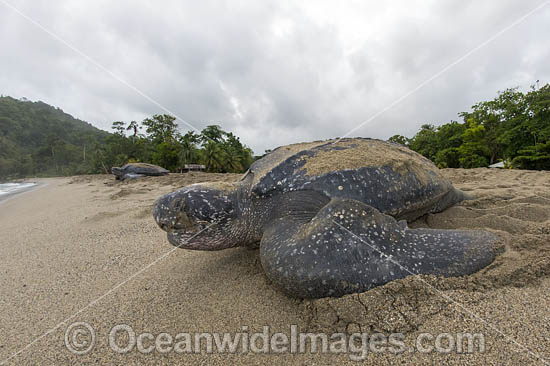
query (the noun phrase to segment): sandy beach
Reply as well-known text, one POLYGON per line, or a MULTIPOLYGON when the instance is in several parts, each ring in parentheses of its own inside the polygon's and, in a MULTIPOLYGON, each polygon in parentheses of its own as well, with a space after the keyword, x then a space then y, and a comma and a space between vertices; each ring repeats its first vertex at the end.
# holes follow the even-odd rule
POLYGON ((116 353, 109 344, 109 334, 116 325, 129 325, 136 333, 167 334, 206 332, 260 332, 268 325, 271 333, 280 332, 290 334, 292 324, 301 332, 383 333, 402 333, 406 350, 397 354, 390 352, 368 352, 363 363, 371 365, 419 365, 434 364, 457 365, 544 365, 550 354, 550 172, 480 169, 448 169, 441 171, 457 187, 476 197, 438 214, 426 216, 409 225, 413 227, 451 228, 484 228, 500 235, 499 254, 493 264, 474 275, 447 279, 424 276, 415 276, 392 282, 368 292, 335 299, 303 300, 288 297, 272 285, 262 271, 257 250, 238 248, 215 252, 201 252, 176 249, 170 245, 152 218, 153 201, 161 195, 189 184, 204 181, 234 181, 240 175, 195 173, 146 178, 122 183, 107 175, 39 179, 40 187, 0 202, 0 361, 10 365, 79 365, 258 364, 357 364, 348 353, 313 352, 297 353, 180 353, 173 351, 143 353, 136 349, 124 354, 116 353), (484 351, 469 353, 412 351, 420 334, 481 333, 484 339, 484 351), (84 355, 72 353, 66 346, 67 327, 76 322, 85 322, 94 329, 95 345, 84 355))

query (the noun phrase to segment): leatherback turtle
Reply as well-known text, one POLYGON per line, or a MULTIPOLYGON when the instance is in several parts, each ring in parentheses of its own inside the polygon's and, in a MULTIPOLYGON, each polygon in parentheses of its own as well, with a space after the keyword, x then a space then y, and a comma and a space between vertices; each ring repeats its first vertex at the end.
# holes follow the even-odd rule
POLYGON ((151 164, 145 163, 130 163, 124 165, 121 167, 112 167, 111 171, 117 180, 122 180, 142 177, 145 176, 158 176, 165 175, 169 173, 169 171, 159 166, 151 164))
POLYGON ((239 246, 260 247, 261 263, 268 277, 288 293, 301 298, 337 297, 345 294, 363 291, 412 274, 426 274, 456 276, 474 273, 494 260, 493 244, 498 238, 490 232, 474 230, 444 230, 408 227, 406 223, 428 213, 439 212, 467 198, 462 191, 455 189, 432 162, 401 145, 374 139, 347 138, 345 139, 296 144, 280 147, 254 163, 240 181, 233 183, 197 183, 161 197, 155 202, 154 217, 159 226, 168 233, 168 241, 176 247, 199 250, 217 250, 239 246))

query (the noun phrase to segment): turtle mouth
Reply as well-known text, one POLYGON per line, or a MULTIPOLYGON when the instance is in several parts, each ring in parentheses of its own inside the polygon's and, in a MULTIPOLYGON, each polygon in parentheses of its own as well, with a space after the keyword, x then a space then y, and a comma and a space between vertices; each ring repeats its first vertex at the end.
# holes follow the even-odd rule
POLYGON ((178 230, 179 229, 167 231, 167 238, 170 243, 176 247, 181 248, 190 249, 194 249, 193 246, 195 239, 199 239, 200 233, 207 231, 206 229, 209 227, 206 223, 200 223, 196 225, 191 229, 189 228, 178 230))
POLYGON ((171 244, 176 247, 183 247, 190 242, 193 237, 197 233, 192 233, 181 230, 176 230, 178 231, 171 231, 167 233, 167 238, 170 244, 171 244))
POLYGON ((187 220, 182 222, 180 221, 167 230, 165 231, 172 232, 177 232, 185 234, 193 235, 197 234, 208 227, 208 221, 196 221, 192 222, 191 220, 187 220))

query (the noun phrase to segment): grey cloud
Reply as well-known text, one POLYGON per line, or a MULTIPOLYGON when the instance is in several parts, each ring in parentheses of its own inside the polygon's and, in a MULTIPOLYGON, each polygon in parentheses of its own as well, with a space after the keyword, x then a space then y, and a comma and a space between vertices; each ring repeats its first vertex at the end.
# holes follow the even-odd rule
MULTIPOLYGON (((208 124, 217 123, 239 135, 256 153, 285 143, 341 136, 403 95, 537 5, 537 1, 439 2, 397 2, 390 5, 349 3, 345 9, 332 2, 293 3, 289 2, 232 2, 214 1, 161 3, 129 1, 113 2, 28 1, 12 1, 16 7, 179 116, 200 129, 208 124)), ((139 120, 154 113, 163 113, 161 109, 42 31, 0 3, 0 39, 3 46, 0 52, 0 94, 42 100, 107 130, 113 120, 139 120)), ((550 29, 550 7, 546 7, 483 48, 353 134, 383 138, 396 134, 413 135, 422 123, 445 123, 476 102, 496 96, 496 91, 515 86, 526 88, 536 80, 550 82, 547 39, 550 29)), ((188 128, 181 120, 182 129, 188 128)))

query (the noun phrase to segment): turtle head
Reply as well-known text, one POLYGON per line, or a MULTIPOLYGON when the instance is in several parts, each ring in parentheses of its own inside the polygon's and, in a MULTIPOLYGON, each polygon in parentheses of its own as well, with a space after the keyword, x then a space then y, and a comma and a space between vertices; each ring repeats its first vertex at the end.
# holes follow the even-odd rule
POLYGON ((234 206, 235 193, 238 185, 234 183, 204 183, 194 184, 177 191, 162 196, 154 204, 154 217, 158 225, 168 233, 168 240, 174 246, 185 249, 204 250, 218 250, 233 247, 239 244, 235 222, 238 217, 238 211, 234 206))
POLYGON ((122 169, 119 167, 112 167, 111 170, 111 172, 117 179, 122 176, 122 169))

